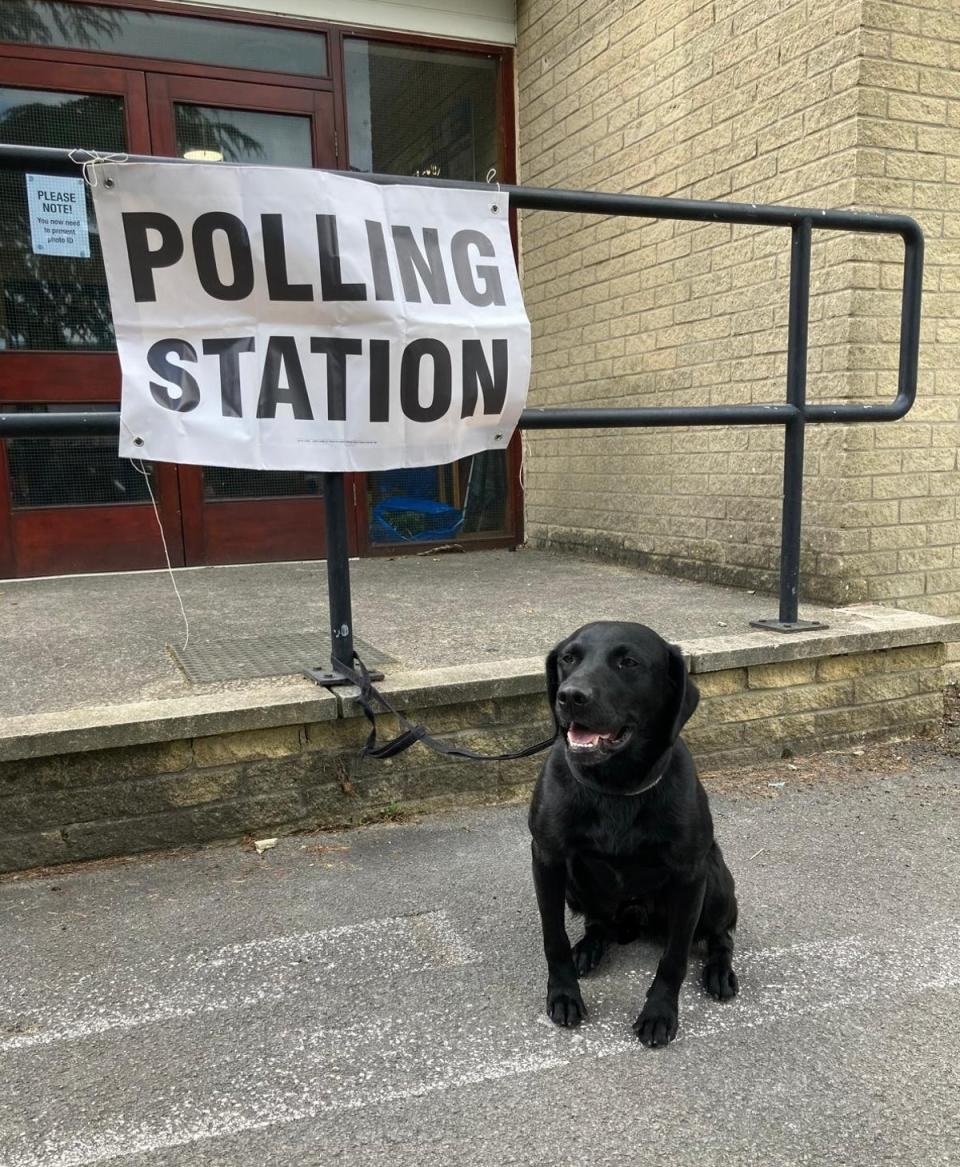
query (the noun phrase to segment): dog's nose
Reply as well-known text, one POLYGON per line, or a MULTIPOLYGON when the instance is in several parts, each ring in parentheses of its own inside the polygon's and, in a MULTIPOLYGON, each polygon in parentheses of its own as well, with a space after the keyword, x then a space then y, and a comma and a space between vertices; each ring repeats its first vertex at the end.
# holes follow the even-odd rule
POLYGON ((558 690, 558 700, 561 705, 572 709, 581 708, 588 704, 590 700, 590 695, 588 691, 573 685, 565 685, 558 690))

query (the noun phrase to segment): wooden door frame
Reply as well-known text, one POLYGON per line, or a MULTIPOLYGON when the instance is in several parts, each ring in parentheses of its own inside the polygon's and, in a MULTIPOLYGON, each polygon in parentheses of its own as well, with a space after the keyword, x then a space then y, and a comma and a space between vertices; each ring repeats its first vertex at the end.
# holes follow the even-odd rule
POLYGON ((256 82, 201 78, 150 72, 146 77, 147 101, 155 154, 165 156, 176 156, 176 146, 172 107, 178 101, 196 104, 266 113, 287 113, 311 118, 311 144, 314 168, 336 168, 335 103, 331 100, 333 82, 318 83, 309 89, 256 82))
MULTIPOLYGON (((121 378, 119 361, 116 352, 22 350, 0 352, 0 406, 37 403, 82 404, 119 403, 121 378)), ((2 85, 19 89, 116 96, 123 100, 127 145, 129 152, 152 152, 144 73, 135 69, 106 67, 87 63, 80 64, 4 58, 2 85)), ((16 575, 23 565, 16 562, 15 528, 35 522, 50 527, 54 539, 58 522, 71 527, 72 506, 14 510, 6 442, 0 442, 0 534, 4 541, 0 553, 0 568, 6 576, 16 575)), ((183 565, 183 545, 180 533, 180 496, 175 467, 155 464, 156 502, 167 537, 171 563, 183 565)), ((152 510, 150 503, 136 504, 152 510)))
MULTIPOLYGON (((327 122, 340 157, 332 163, 347 169, 347 119, 342 40, 351 37, 495 58, 498 62, 499 180, 508 183, 514 182, 516 153, 513 49, 507 45, 464 42, 455 39, 291 17, 285 15, 211 6, 185 8, 162 0, 65 0, 81 7, 85 3, 250 25, 264 25, 323 33, 326 37, 326 76, 289 74, 278 71, 256 71, 186 62, 7 42, 0 44, 0 69, 8 76, 15 68, 36 69, 63 79, 71 68, 111 71, 123 76, 136 75, 142 79, 142 104, 136 112, 148 140, 151 132, 146 80, 168 75, 176 89, 191 79, 204 84, 220 83, 314 93, 315 156, 320 157, 321 119, 327 115, 318 94, 332 94, 332 125, 327 122)), ((519 485, 521 442, 517 433, 508 447, 508 535, 492 538, 478 537, 479 546, 511 546, 523 541, 523 500, 519 485)), ((364 555, 401 553, 406 548, 372 546, 369 541, 365 475, 351 475, 350 487, 356 500, 349 517, 354 546, 364 555)), ((98 364, 96 382, 112 395, 108 398, 91 397, 86 389, 65 381, 60 401, 118 400, 120 383, 119 364, 114 354, 85 354, 85 359, 98 364)), ((18 396, 21 401, 38 400, 41 379, 17 376, 31 396, 18 396)), ((516 213, 511 211, 511 233, 517 250, 516 213)), ((144 147, 142 153, 160 153, 156 141, 144 147)), ((2 354, 0 360, 12 358, 15 365, 24 354, 2 354)), ((2 531, 4 499, 0 496, 0 527, 2 531)), ((34 87, 52 87, 45 81, 36 81, 34 87)), ((182 511, 186 526, 189 508, 184 505, 182 511)))
MULTIPOLYGON (((0 400, 26 403, 32 401, 120 401, 120 366, 116 353, 30 350, 0 353, 0 400), (79 357, 81 364, 66 366, 79 357)), ((149 152, 152 148, 148 115, 145 75, 135 70, 20 59, 5 58, 2 63, 2 85, 18 88, 120 96, 124 101, 128 152, 149 152)))

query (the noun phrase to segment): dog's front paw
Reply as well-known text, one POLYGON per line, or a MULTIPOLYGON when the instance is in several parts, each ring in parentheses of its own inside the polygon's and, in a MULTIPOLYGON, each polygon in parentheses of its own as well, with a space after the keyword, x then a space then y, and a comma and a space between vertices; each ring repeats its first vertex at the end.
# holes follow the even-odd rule
POLYGON ((739 987, 737 976, 728 960, 708 962, 704 967, 702 978, 703 984, 708 994, 716 1000, 721 1001, 731 1000, 737 995, 739 987))
POLYGON ((632 1028, 641 1043, 649 1047, 665 1046, 676 1037, 678 1026, 678 1008, 675 1002, 661 999, 648 1001, 634 1023, 632 1028))
POLYGON ((548 986, 547 1003, 547 1014, 555 1024, 565 1027, 578 1027, 587 1014, 586 1008, 578 988, 563 986, 552 987, 548 986))

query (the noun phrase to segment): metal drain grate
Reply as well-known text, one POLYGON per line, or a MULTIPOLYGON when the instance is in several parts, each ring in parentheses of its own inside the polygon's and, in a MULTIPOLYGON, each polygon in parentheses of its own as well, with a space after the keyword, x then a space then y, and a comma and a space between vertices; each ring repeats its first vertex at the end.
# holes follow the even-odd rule
MULTIPOLYGON (((296 674, 307 668, 328 667, 330 658, 330 641, 327 632, 301 632, 189 644, 185 651, 168 644, 169 649, 192 683, 209 683, 296 674)), ((395 664, 396 660, 380 652, 364 641, 354 638, 355 649, 367 666, 395 664)))

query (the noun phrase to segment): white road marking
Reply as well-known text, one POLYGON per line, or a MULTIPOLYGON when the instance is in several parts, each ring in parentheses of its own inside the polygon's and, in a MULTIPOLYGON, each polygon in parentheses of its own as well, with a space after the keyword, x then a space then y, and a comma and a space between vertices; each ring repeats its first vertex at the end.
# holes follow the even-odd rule
POLYGON ((453 967, 476 962, 480 955, 458 936, 442 910, 422 914, 375 920, 312 932, 276 937, 177 956, 133 968, 114 971, 108 990, 93 973, 59 985, 56 1001, 35 1001, 36 988, 28 982, 4 992, 0 1005, 0 1032, 17 1024, 21 1031, 0 1038, 0 1053, 132 1028, 165 1020, 277 1001, 307 985, 319 994, 327 984, 414 973, 429 968, 453 967))
MULTIPOLYGON (((229 1087, 215 1085, 200 1095, 174 1083, 152 1102, 160 1113, 142 1122, 127 1118, 121 1106, 98 1130, 56 1130, 37 1140, 37 1128, 24 1118, 24 1135, 4 1167, 83 1167, 354 1110, 567 1066, 579 1061, 617 1056, 660 1056, 642 1051, 628 1029, 653 970, 648 950, 618 950, 611 971, 585 981, 584 992, 593 1019, 576 1032, 558 1030, 542 1014, 542 983, 511 1023, 487 1018, 482 1001, 474 1004, 467 993, 451 1028, 449 1010, 427 997, 416 1015, 375 1016, 361 1024, 278 1031, 270 1049, 256 1048, 234 1059, 229 1066, 229 1087)), ((751 1029, 798 1015, 813 1017, 826 1011, 881 1002, 890 1009, 931 990, 960 987, 960 963, 949 925, 937 923, 898 937, 894 947, 880 937, 855 936, 777 949, 744 951, 737 960, 743 994, 735 1004, 719 1005, 706 999, 694 982, 694 968, 683 995, 680 1039, 684 1044, 736 1030, 751 1029)), ((497 977, 510 976, 510 969, 499 968, 497 977)))

